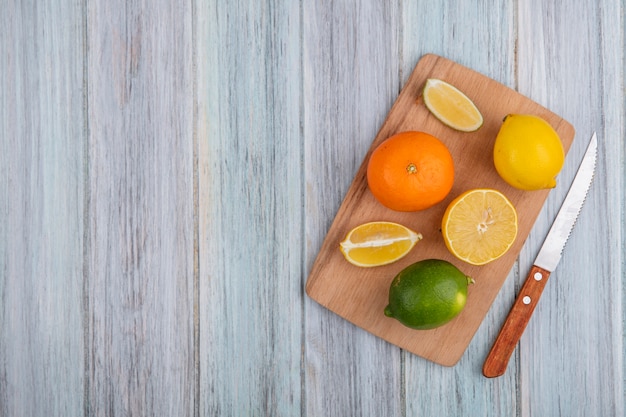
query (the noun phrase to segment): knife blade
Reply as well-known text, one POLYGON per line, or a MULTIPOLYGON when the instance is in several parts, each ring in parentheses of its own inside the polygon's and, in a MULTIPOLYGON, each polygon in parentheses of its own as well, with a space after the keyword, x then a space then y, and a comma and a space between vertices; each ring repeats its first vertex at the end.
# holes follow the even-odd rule
POLYGON ((556 268, 561 258, 563 250, 583 205, 594 176, 597 152, 597 138, 594 132, 576 175, 571 186, 535 260, 517 297, 483 365, 483 373, 485 377, 491 378, 500 376, 505 373, 510 357, 522 335, 536 306, 550 275, 556 268))

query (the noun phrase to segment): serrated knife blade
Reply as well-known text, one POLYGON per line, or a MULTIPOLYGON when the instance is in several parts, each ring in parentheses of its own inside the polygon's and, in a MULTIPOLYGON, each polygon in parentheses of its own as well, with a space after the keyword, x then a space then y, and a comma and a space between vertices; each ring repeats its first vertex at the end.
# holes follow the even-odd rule
POLYGON ((489 378, 504 375, 509 359, 528 323, 551 272, 555 270, 561 258, 563 250, 580 212, 593 179, 597 155, 597 136, 594 132, 574 180, 549 232, 511 309, 499 334, 487 357, 483 366, 483 374, 489 378))
POLYGON ((557 265, 560 260, 566 242, 573 228, 584 202, 592 181, 594 175, 597 151, 597 138, 595 133, 594 133, 574 180, 551 228, 533 264, 551 272, 555 270, 557 265))

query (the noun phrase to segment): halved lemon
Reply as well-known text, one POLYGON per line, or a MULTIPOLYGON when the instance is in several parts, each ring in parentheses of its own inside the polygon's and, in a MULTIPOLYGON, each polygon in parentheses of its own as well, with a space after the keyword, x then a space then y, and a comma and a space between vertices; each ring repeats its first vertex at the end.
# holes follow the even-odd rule
POLYGON ((472 132, 477 130, 483 125, 483 118, 481 113, 472 101, 462 92, 452 85, 439 79, 432 78, 427 80, 423 92, 424 104, 435 117, 448 126, 456 130, 466 132, 472 132))
POLYGON ((459 259, 474 265, 483 265, 499 258, 507 252, 515 241, 518 229, 517 214, 514 206, 501 192, 491 189, 473 189, 462 194, 450 203, 444 214, 442 222, 442 231, 445 243, 450 252, 459 259))
POLYGON ((422 235, 402 225, 396 223, 379 221, 362 224, 351 230, 340 244, 340 249, 347 261, 357 266, 364 267, 371 267, 385 265, 397 261, 406 255, 415 245, 418 241, 422 239, 422 235))

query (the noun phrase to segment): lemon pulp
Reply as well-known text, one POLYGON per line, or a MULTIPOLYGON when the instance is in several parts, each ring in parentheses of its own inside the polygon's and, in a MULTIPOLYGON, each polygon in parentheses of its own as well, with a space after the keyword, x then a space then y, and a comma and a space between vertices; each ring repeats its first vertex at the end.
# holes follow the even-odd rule
POLYGON ((408 254, 418 241, 422 239, 422 235, 402 225, 391 222, 384 222, 371 222, 359 225, 351 230, 340 244, 340 249, 346 260, 354 265, 364 267, 371 267, 385 265, 396 261, 408 254))
POLYGON ((456 130, 466 132, 470 132, 478 130, 483 125, 483 119, 482 115, 471 99, 458 89, 452 85, 442 80, 432 78, 427 80, 423 92, 424 104, 433 115, 443 123, 456 130))
POLYGON ((442 231, 445 243, 450 252, 458 258, 473 265, 482 265, 498 259, 507 252, 514 242, 517 235, 518 228, 516 211, 512 203, 499 191, 490 189, 474 189, 464 193, 451 202, 444 214, 442 222, 442 231))

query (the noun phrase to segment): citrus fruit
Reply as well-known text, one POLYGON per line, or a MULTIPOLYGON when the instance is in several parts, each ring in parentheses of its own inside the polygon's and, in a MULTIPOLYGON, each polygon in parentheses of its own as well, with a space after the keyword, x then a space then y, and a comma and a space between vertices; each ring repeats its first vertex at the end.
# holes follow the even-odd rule
POLYGON ((389 303, 384 311, 384 315, 396 319, 406 326, 415 329, 424 330, 438 327, 450 321, 462 311, 466 303, 468 285, 474 281, 465 275, 453 265, 447 261, 435 259, 427 259, 415 263, 402 270, 392 281, 389 291, 389 303))
POLYGON ((397 261, 406 255, 415 245, 418 241, 422 239, 422 235, 402 225, 391 222, 369 222, 356 227, 351 230, 340 244, 340 249, 346 259, 351 263, 357 266, 368 267, 378 266, 388 264, 397 261))
POLYGON ((423 92, 424 104, 432 114, 444 124, 456 130, 466 132, 470 132, 478 130, 483 125, 483 118, 480 112, 473 102, 462 92, 452 85, 439 79, 432 78, 427 80, 423 92))
POLYGON ((450 252, 458 258, 473 265, 482 265, 497 259, 506 253, 516 239, 518 226, 516 211, 512 203, 499 191, 490 189, 473 189, 465 192, 452 201, 447 208, 442 219, 442 231, 445 243, 450 252))
POLYGON ((498 174, 510 185, 521 190, 535 190, 556 187, 556 182, 555 178, 562 168, 564 161, 564 151, 561 140, 553 128, 542 118, 532 115, 523 115, 513 114, 505 117, 495 141, 493 152, 494 164, 498 174))
POLYGON ((424 132, 406 131, 392 136, 380 144, 372 153, 369 160, 367 170, 367 179, 370 190, 379 202, 390 209, 398 211, 414 211, 426 209, 443 200, 451 190, 454 180, 454 166, 452 157, 447 147, 437 138, 424 132))

